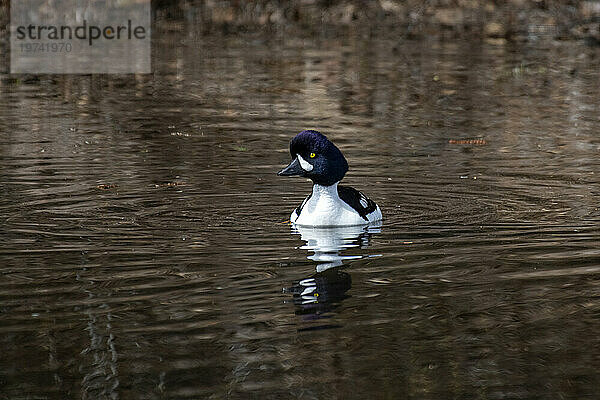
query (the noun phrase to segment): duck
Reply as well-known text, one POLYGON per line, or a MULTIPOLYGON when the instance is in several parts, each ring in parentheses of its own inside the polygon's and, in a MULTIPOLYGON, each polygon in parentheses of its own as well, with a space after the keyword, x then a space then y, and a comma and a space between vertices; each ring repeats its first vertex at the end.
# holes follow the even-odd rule
POLYGON ((309 178, 313 183, 312 193, 305 198, 301 205, 294 209, 290 216, 290 222, 294 225, 324 227, 365 225, 382 220, 382 214, 380 207, 363 193, 351 187, 339 185, 348 170, 348 163, 341 151, 323 134, 315 130, 303 130, 290 141, 290 153, 292 160, 289 165, 277 173, 280 176, 298 176, 309 178))

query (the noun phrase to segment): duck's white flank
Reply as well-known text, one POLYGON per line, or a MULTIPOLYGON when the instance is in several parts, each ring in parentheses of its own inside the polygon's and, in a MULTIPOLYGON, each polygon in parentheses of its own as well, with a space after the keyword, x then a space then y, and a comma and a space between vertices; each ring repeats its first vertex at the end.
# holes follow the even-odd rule
POLYGON ((294 210, 290 217, 290 221, 298 225, 323 226, 340 226, 363 225, 382 219, 382 214, 379 206, 372 212, 366 216, 367 220, 363 219, 356 210, 339 198, 338 191, 338 182, 330 186, 313 185, 312 195, 303 205, 299 217, 294 210))

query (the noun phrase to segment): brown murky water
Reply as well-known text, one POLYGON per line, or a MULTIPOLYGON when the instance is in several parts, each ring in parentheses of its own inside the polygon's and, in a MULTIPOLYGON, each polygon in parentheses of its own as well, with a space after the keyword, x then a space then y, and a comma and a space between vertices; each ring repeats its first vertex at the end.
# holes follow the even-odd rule
POLYGON ((154 44, 154 76, 106 76, 0 77, 0 217, 2 224, 0 259, 0 399, 318 398, 523 399, 596 397, 600 379, 600 213, 599 52, 573 43, 505 45, 351 37, 318 40, 203 37, 187 31, 162 35, 154 44), (366 230, 293 231, 284 222, 310 189, 308 182, 274 175, 288 160, 288 140, 305 127, 323 130, 344 152, 352 168, 344 181, 365 191, 382 206, 384 225, 366 230))

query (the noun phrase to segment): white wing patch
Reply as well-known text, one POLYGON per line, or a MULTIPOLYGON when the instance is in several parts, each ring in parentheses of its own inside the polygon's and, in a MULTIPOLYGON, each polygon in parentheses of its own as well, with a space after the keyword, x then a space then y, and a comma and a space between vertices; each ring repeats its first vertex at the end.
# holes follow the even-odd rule
POLYGON ((365 208, 367 208, 368 204, 368 202, 366 197, 361 191, 360 193, 360 204, 365 208))
POLYGON ((316 282, 314 278, 309 278, 302 280, 298 283, 302 286, 312 286, 316 285, 316 282))
POLYGON ((302 158, 303 157, 299 154, 297 154, 297 157, 299 161, 301 166, 304 170, 308 172, 313 170, 313 165, 308 162, 302 158))

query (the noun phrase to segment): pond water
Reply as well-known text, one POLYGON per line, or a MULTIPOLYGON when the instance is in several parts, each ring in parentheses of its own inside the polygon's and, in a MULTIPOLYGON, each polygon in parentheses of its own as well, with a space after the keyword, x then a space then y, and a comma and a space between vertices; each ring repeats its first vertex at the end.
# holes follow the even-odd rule
POLYGON ((528 399, 596 397, 600 381, 600 218, 599 53, 578 43, 531 42, 523 44, 398 39, 350 34, 344 37, 286 38, 200 36, 192 29, 175 27, 153 42, 154 75, 92 76, 0 76, 0 218, 2 226, 0 257, 0 399, 211 399, 517 398, 528 399), (288 142, 296 133, 310 127, 324 132, 342 149, 351 166, 344 182, 363 191, 380 204, 385 218, 381 226, 332 230, 292 229, 285 220, 311 189, 305 179, 277 177, 275 173, 289 162, 288 142))

